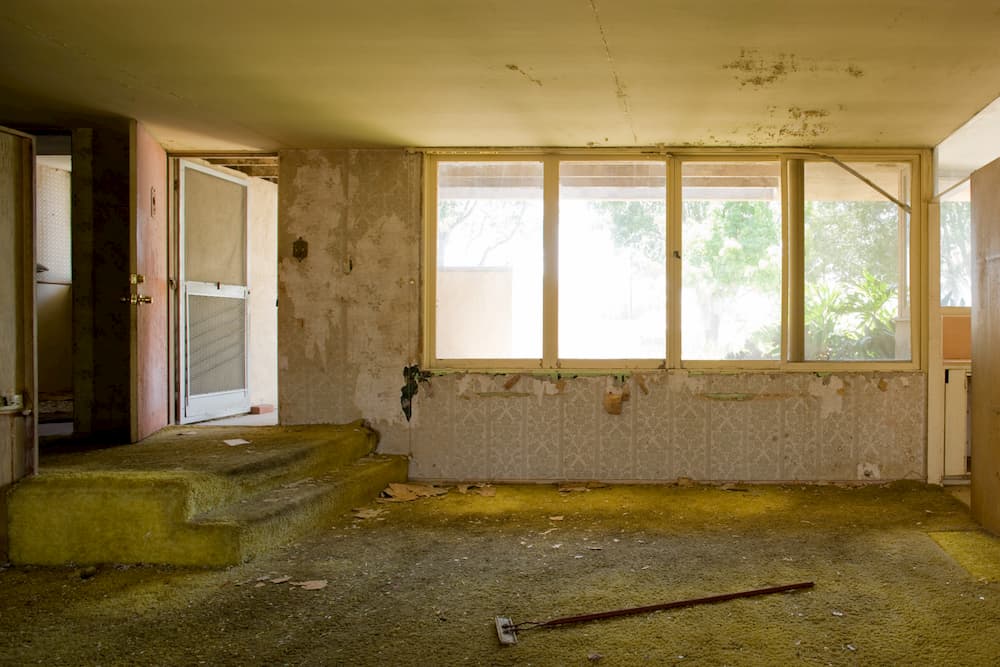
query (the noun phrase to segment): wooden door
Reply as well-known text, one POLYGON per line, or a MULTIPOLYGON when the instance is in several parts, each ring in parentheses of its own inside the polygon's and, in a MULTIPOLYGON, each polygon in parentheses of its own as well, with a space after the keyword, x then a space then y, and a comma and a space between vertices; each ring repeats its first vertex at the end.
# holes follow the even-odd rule
POLYGON ((1000 159, 973 173, 971 180, 972 242, 974 268, 972 287, 972 377, 974 382, 972 404, 971 506, 973 517, 993 533, 1000 534, 1000 159))
POLYGON ((0 488, 37 470, 37 414, 34 299, 35 279, 34 231, 34 147, 31 137, 0 127, 0 488))
POLYGON ((134 167, 132 171, 132 207, 130 238, 130 288, 128 296, 130 311, 130 429, 132 442, 143 439, 167 425, 169 417, 170 401, 168 393, 168 317, 167 264, 167 157, 165 151, 140 123, 133 124, 132 149, 134 167))

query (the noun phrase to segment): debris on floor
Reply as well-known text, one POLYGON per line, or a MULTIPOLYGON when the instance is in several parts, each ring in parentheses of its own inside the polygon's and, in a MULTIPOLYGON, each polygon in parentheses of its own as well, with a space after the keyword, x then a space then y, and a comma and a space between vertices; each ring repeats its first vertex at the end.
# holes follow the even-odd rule
POLYGON ((418 484, 391 483, 380 494, 379 502, 407 502, 429 497, 441 496, 448 493, 448 489, 430 485, 418 484))
POLYGON ((724 483, 720 488, 725 491, 740 492, 749 492, 749 488, 732 483, 724 483))
POLYGON ((366 508, 357 508, 352 511, 354 517, 360 519, 375 519, 386 513, 385 510, 366 508))
POLYGON ((600 482, 590 481, 592 482, 580 483, 565 483, 559 484, 558 489, 559 493, 588 492, 593 489, 605 488, 609 485, 600 482))
POLYGON ((456 488, 459 493, 464 494, 475 494, 486 497, 492 497, 496 495, 496 488, 488 484, 459 484, 456 488))
POLYGON ((247 444, 251 444, 249 441, 241 438, 236 438, 232 439, 227 439, 222 441, 229 446, 238 446, 247 444))
POLYGON ((326 588, 328 584, 328 580, 311 580, 299 582, 289 582, 289 585, 298 587, 304 590, 320 590, 326 588))

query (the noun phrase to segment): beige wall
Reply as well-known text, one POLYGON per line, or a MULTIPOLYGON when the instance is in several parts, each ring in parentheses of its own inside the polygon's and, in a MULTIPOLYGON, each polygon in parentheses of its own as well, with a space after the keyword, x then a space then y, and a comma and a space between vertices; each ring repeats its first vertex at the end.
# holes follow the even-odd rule
POLYGON ((411 455, 411 477, 427 479, 559 480, 563 479, 668 480, 685 477, 702 480, 869 480, 925 477, 926 375, 919 372, 814 374, 653 372, 628 380, 631 396, 620 415, 607 414, 601 405, 607 389, 620 389, 612 377, 548 379, 525 376, 506 388, 510 377, 471 373, 434 377, 418 391, 412 422, 407 422, 399 405, 403 366, 416 361, 419 340, 420 178, 420 159, 401 151, 284 151, 281 156, 281 191, 279 205, 279 389, 283 424, 369 419, 381 434, 380 450, 411 455), (292 244, 299 236, 309 243, 309 256, 301 262, 292 257, 292 244))
POLYGON ((250 347, 249 384, 251 405, 277 405, 277 310, 276 306, 277 290, 277 212, 278 188, 276 184, 257 178, 251 178, 248 187, 248 223, 249 279, 250 347))

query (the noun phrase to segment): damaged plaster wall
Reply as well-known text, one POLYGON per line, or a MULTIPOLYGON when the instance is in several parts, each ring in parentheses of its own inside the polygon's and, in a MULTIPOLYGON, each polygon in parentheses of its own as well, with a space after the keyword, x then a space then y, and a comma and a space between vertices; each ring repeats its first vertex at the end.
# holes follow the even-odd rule
POLYGON ((919 373, 846 373, 822 376, 810 373, 690 373, 686 371, 661 371, 627 379, 628 395, 618 416, 606 412, 605 393, 622 391, 618 379, 593 377, 558 380, 525 376, 505 390, 506 376, 464 374, 433 377, 415 400, 410 476, 415 479, 656 481, 679 479, 741 481, 924 479, 926 375, 919 373))
POLYGON ((401 150, 287 150, 280 153, 279 225, 278 246, 279 277, 278 358, 280 419, 283 424, 342 423, 365 417, 381 435, 381 450, 406 451, 409 433, 399 402, 403 366, 416 361, 418 343, 421 158, 401 150), (308 244, 305 258, 294 258, 292 248, 298 239, 308 244))
POLYGON ((787 480, 824 481, 925 478, 926 374, 919 372, 851 373, 733 373, 651 372, 622 381, 613 377, 550 378, 469 373, 435 376, 420 384, 409 423, 399 407, 403 367, 418 360, 421 160, 402 151, 282 151, 279 214, 279 397, 283 424, 342 422, 366 417, 381 434, 380 452, 410 454, 410 477, 429 480, 561 480, 656 481, 677 479, 767 481, 787 480), (627 384, 629 396, 616 416, 605 410, 607 392, 620 393, 627 384), (305 259, 293 258, 293 243, 300 238, 309 245, 305 259))

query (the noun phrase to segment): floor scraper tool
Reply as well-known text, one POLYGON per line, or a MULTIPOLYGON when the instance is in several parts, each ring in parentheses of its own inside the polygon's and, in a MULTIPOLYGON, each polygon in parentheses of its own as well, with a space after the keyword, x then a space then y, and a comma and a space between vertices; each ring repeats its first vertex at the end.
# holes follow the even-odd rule
POLYGON ((501 645, 512 645, 517 643, 517 633, 521 631, 572 624, 652 612, 661 610, 674 609, 750 597, 760 596, 811 588, 815 585, 813 581, 712 596, 602 612, 557 618, 543 622, 529 621, 514 623, 510 617, 498 616, 495 619, 498 636, 501 645))

